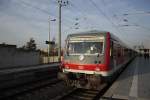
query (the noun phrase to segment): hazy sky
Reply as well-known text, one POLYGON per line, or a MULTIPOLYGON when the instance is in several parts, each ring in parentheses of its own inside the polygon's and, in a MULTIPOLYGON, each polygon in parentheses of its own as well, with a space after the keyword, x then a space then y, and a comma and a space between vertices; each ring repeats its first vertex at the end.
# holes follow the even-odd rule
MULTIPOLYGON (((62 43, 64 46, 64 41, 67 35, 67 34, 74 33, 78 31, 93 30, 102 30, 109 31, 115 34, 127 44, 131 46, 143 44, 145 47, 150 48, 150 0, 69 0, 69 5, 62 7, 62 43), (123 15, 127 13, 129 15, 123 15), (129 26, 123 26, 127 24, 129 26)), ((58 7, 57 0, 0 0, 0 43, 4 42, 8 44, 16 44, 20 46, 24 45, 32 36, 34 38, 37 44, 38 48, 45 48, 48 46, 44 43, 48 38, 48 18, 54 19, 55 17, 56 21, 55 22, 51 22, 50 26, 51 34, 51 40, 54 36, 57 41, 58 33, 58 7)))

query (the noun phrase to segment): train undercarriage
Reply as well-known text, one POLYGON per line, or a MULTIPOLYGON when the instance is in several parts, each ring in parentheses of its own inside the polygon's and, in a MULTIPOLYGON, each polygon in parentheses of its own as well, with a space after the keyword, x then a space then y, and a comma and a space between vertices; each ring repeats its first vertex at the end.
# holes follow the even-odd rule
POLYGON ((70 73, 72 72, 66 73, 59 72, 58 74, 58 78, 64 81, 67 86, 73 86, 78 88, 93 89, 98 89, 103 82, 104 84, 104 79, 101 75, 97 74, 93 74, 95 75, 91 74, 76 73, 70 73))

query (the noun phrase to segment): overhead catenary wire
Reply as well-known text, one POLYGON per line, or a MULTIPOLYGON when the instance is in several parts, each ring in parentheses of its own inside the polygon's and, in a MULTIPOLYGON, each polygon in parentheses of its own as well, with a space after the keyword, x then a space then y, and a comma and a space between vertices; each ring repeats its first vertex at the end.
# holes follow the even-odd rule
POLYGON ((77 7, 76 3, 70 1, 71 7, 75 9, 73 10, 76 10, 78 13, 80 10, 80 13, 78 14, 79 16, 76 15, 76 19, 79 19, 75 21, 79 24, 78 25, 80 28, 83 27, 81 24, 86 23, 84 24, 89 25, 87 18, 87 15, 89 15, 85 12, 88 12, 83 9, 78 9, 81 8, 80 4, 79 3, 77 7), (82 11, 83 10, 85 11, 82 11), (81 21, 82 21, 82 22, 81 23, 81 21))
MULTIPOLYGON (((105 6, 106 8, 107 4, 103 1, 105 0, 102 0, 102 2, 105 6)), ((113 15, 117 15, 117 14, 111 11, 111 12, 113 15)), ((122 33, 120 29, 119 28, 119 26, 117 30, 119 30, 119 32, 122 33)), ((131 41, 130 41, 126 39, 125 40, 130 43, 131 43, 131 41)), ((119 23, 121 20, 119 22, 115 22, 117 23, 118 26, 119 24, 119 23)), ((125 34, 121 34, 124 35, 126 37, 128 36, 125 34)), ((119 18, 114 17, 116 18, 117 21, 119 18)), ((109 9, 108 10, 110 13, 109 9)), ((117 27, 117 26, 116 25, 116 27, 117 27)), ((132 42, 132 43, 133 43, 134 42, 132 42)))
MULTIPOLYGON (((109 21, 107 22, 110 22, 113 28, 114 27, 116 30, 117 31, 120 33, 122 33, 117 27, 109 18, 99 7, 95 4, 96 3, 92 1, 94 0, 89 0, 99 12, 101 14, 109 21)), ((127 40, 126 39, 126 41, 127 41, 127 40)))
MULTIPOLYGON (((45 14, 48 14, 46 15, 53 17, 54 18, 58 17, 56 15, 48 11, 37 6, 34 6, 31 4, 22 0, 19 0, 20 3, 26 5, 24 6, 30 7, 45 14)), ((65 17, 65 21, 63 23, 67 26, 69 26, 71 22, 71 21, 66 18, 65 17)), ((17 1, 16 3, 18 3, 17 1)))
POLYGON ((99 8, 93 0, 87 0, 90 1, 93 5, 99 12, 101 14, 107 19, 107 21, 111 23, 112 27, 113 27, 117 28, 114 26, 116 26, 109 18, 103 11, 99 8))
MULTIPOLYGON (((92 19, 89 19, 89 14, 91 16, 90 14, 89 11, 91 8, 93 8, 93 6, 90 6, 90 9, 89 9, 89 6, 85 8, 85 6, 79 4, 83 4, 83 3, 81 3, 82 1, 85 2, 84 0, 81 0, 80 3, 78 3, 78 4, 77 3, 71 2, 73 8, 75 8, 76 11, 79 11, 82 12, 80 13, 82 18, 79 18, 79 19, 84 19, 82 20, 83 23, 80 22, 81 24, 85 23, 86 25, 85 25, 85 29, 90 29, 96 27, 94 25, 96 25, 97 24, 98 26, 102 28, 102 24, 101 23, 90 23, 91 20, 93 22, 94 19, 92 20, 92 19), (81 8, 79 9, 79 8, 81 8), (76 4, 77 4, 77 5, 76 4), (85 8, 85 9, 84 8, 85 8)), ((98 19, 97 21, 99 21, 98 19)), ((82 27, 82 25, 81 26, 82 27)), ((99 14, 99 13, 98 13, 99 14)))
POLYGON ((105 17, 103 18, 106 18, 108 22, 112 25, 112 28, 113 26, 116 30, 117 31, 120 33, 121 33, 119 29, 117 27, 110 19, 103 11, 99 8, 93 0, 87 0, 90 1, 93 5, 99 12, 101 14, 105 17))
POLYGON ((86 25, 90 25, 89 24, 87 20, 87 15, 88 14, 84 13, 88 11, 82 11, 83 9, 82 10, 78 8, 82 7, 78 5, 79 6, 75 5, 77 4, 71 1, 69 1, 70 8, 71 6, 73 9, 74 10, 78 11, 76 12, 80 11, 80 13, 74 14, 75 16, 73 20, 74 20, 74 24, 69 27, 69 28, 65 30, 65 32, 71 30, 69 29, 73 30, 74 28, 74 30, 78 29, 82 29, 83 25, 83 23, 86 23, 86 25))
MULTIPOLYGON (((93 5, 99 12, 101 14, 106 18, 109 23, 111 23, 112 27, 114 27, 116 30, 117 31, 120 33, 122 33, 119 28, 118 28, 116 24, 114 24, 114 22, 110 20, 110 18, 99 8, 93 0, 89 0, 93 5)), ((130 43, 132 41, 129 41, 126 39, 124 39, 130 43)))

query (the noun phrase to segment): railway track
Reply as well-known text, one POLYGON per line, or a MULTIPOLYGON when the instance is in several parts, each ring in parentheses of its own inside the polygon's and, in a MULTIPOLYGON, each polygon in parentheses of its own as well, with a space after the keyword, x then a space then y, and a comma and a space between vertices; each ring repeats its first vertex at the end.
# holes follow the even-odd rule
POLYGON ((71 91, 70 91, 67 93, 57 97, 52 100, 97 100, 101 97, 99 96, 102 96, 105 91, 107 90, 108 86, 108 84, 102 84, 100 88, 99 89, 99 90, 85 89, 79 88, 75 88, 71 91))
POLYGON ((47 78, 48 79, 44 79, 28 83, 19 85, 14 87, 8 88, 7 88, 0 90, 1 91, 0 100, 2 99, 9 100, 13 98, 15 98, 21 95, 22 95, 33 92, 33 91, 37 91, 41 89, 52 85, 57 83, 61 82, 61 81, 55 78, 51 79, 47 78))
MULTIPOLYGON (((37 67, 35 66, 24 68, 16 68, 4 70, 0 70, 1 71, 0 78, 0 84, 1 82, 0 89, 0 100, 4 100, 2 99, 8 100, 12 100, 12 98, 14 98, 20 95, 28 93, 34 91, 38 90, 45 87, 50 86, 59 82, 61 81, 57 79, 57 74, 58 68, 57 64, 53 66, 51 65, 42 65, 37 67)), ((15 98, 14 100, 16 100, 15 98)))

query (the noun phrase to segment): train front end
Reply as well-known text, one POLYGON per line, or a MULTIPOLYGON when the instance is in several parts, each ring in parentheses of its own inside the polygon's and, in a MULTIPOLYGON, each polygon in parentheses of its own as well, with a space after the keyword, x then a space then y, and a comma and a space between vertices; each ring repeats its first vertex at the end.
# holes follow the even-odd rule
POLYGON ((59 74, 59 78, 65 80, 66 84, 69 85, 86 88, 97 88, 98 86, 102 81, 103 76, 105 76, 105 74, 109 69, 107 64, 105 63, 107 62, 106 60, 108 55, 106 55, 106 51, 107 45, 106 47, 107 41, 107 34, 103 33, 89 33, 85 34, 74 34, 70 35, 67 37, 65 51, 63 59, 61 68, 62 72, 60 73, 59 74))

